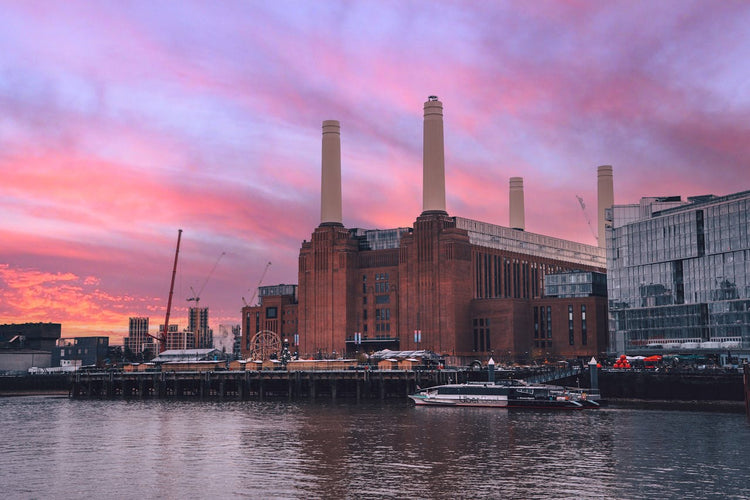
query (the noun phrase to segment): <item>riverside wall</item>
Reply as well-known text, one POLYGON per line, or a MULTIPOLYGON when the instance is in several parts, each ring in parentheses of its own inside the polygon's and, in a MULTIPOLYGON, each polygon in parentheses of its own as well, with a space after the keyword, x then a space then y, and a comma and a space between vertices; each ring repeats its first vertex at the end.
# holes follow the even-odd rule
MULTIPOLYGON (((692 401, 744 401, 743 377, 742 373, 736 370, 732 372, 707 370, 660 372, 649 370, 634 370, 612 369, 610 370, 600 370, 598 376, 599 388, 603 398, 608 399, 620 398, 625 399, 692 401)), ((580 378, 588 381, 588 373, 580 378)))
MULTIPOLYGON (((458 369, 448 370, 358 370, 294 372, 273 371, 157 372, 133 373, 113 372, 11 376, 0 376, 0 396, 32 394, 67 394, 75 398, 187 398, 258 399, 278 397, 291 398, 343 398, 366 399, 403 398, 421 388, 447 383, 488 380, 486 370, 477 371, 458 369)), ((742 372, 707 371, 661 372, 650 370, 630 370, 600 369, 598 375, 599 389, 603 399, 627 399, 693 401, 746 401, 750 412, 750 397, 744 384, 742 372)), ((569 386, 590 387, 590 376, 587 369, 574 376, 556 380, 551 383, 569 386)), ((526 378, 536 371, 526 370, 496 372, 496 378, 526 378)))
POLYGON ((7 396, 33 394, 67 394, 71 385, 71 378, 69 374, 41 374, 37 375, 10 375, 0 376, 0 396, 7 396))

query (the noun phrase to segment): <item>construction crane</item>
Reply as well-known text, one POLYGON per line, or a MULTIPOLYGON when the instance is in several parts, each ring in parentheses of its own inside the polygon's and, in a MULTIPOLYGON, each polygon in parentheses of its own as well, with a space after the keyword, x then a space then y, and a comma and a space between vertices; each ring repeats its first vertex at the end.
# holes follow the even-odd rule
POLYGON ((169 320, 171 309, 175 278, 181 237, 182 229, 178 229, 178 236, 176 249, 175 253, 173 269, 166 313, 163 332, 158 339, 160 343, 159 348, 160 353, 164 352, 166 349, 167 334, 169 326, 169 320))
POLYGON ((204 281, 201 287, 196 294, 195 290, 190 286, 191 293, 192 291, 193 296, 187 299, 187 301, 195 301, 197 307, 199 306, 200 296, 202 292, 218 265, 220 260, 225 254, 225 252, 222 252, 216 261, 213 267, 204 281))
POLYGON ((269 261, 266 265, 262 273, 257 285, 249 302, 248 303, 243 296, 242 299, 244 306, 252 305, 255 298, 257 294, 258 288, 260 287, 267 272, 272 263, 269 261))
POLYGON ((579 203, 584 216, 587 222, 589 228, 594 238, 598 243, 598 236, 597 232, 593 229, 590 218, 586 210, 586 206, 582 197, 578 195, 575 195, 579 203))

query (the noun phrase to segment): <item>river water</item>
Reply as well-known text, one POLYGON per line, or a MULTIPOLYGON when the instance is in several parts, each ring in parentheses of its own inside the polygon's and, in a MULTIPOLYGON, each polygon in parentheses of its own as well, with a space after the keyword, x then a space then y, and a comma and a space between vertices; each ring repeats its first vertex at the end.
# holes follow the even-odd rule
POLYGON ((8 499, 54 498, 173 499, 224 498, 526 498, 750 498, 750 424, 743 413, 612 408, 588 411, 553 411, 415 407, 409 402, 326 402, 84 401, 52 396, 0 397, 0 423, 3 427, 0 448, 0 497, 8 499))

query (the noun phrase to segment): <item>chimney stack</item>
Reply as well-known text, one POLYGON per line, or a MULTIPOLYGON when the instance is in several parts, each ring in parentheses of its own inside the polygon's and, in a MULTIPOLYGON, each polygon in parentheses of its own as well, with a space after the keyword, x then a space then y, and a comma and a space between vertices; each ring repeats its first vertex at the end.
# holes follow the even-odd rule
POLYGON ((322 124, 322 158, 321 181, 321 226, 342 226, 341 162, 340 123, 336 120, 325 120, 322 124))
POLYGON ((524 202, 523 181, 523 177, 511 177, 510 180, 509 205, 509 224, 510 228, 520 230, 525 230, 525 217, 524 202))
POLYGON ((436 96, 429 96, 424 105, 423 157, 423 213, 440 213, 447 214, 445 207, 445 175, 443 121, 443 106, 436 96))
POLYGON ((598 230, 598 246, 601 248, 606 248, 605 214, 605 210, 612 207, 614 203, 613 184, 613 168, 609 165, 598 166, 597 173, 598 171, 598 208, 597 212, 598 230))

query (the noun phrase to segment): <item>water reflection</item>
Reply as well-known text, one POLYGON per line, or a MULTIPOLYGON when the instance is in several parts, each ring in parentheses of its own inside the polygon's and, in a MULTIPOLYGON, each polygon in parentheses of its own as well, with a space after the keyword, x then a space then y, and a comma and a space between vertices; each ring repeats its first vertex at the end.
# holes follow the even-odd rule
POLYGON ((750 498, 746 445, 750 440, 750 427, 742 414, 615 409, 581 412, 506 410, 483 408, 418 408, 408 403, 335 403, 277 402, 73 401, 63 398, 0 398, 0 420, 5 423, 6 438, 0 456, 0 487, 13 498, 66 498, 109 495, 118 498, 361 498, 615 498, 679 497, 684 498, 750 498))

